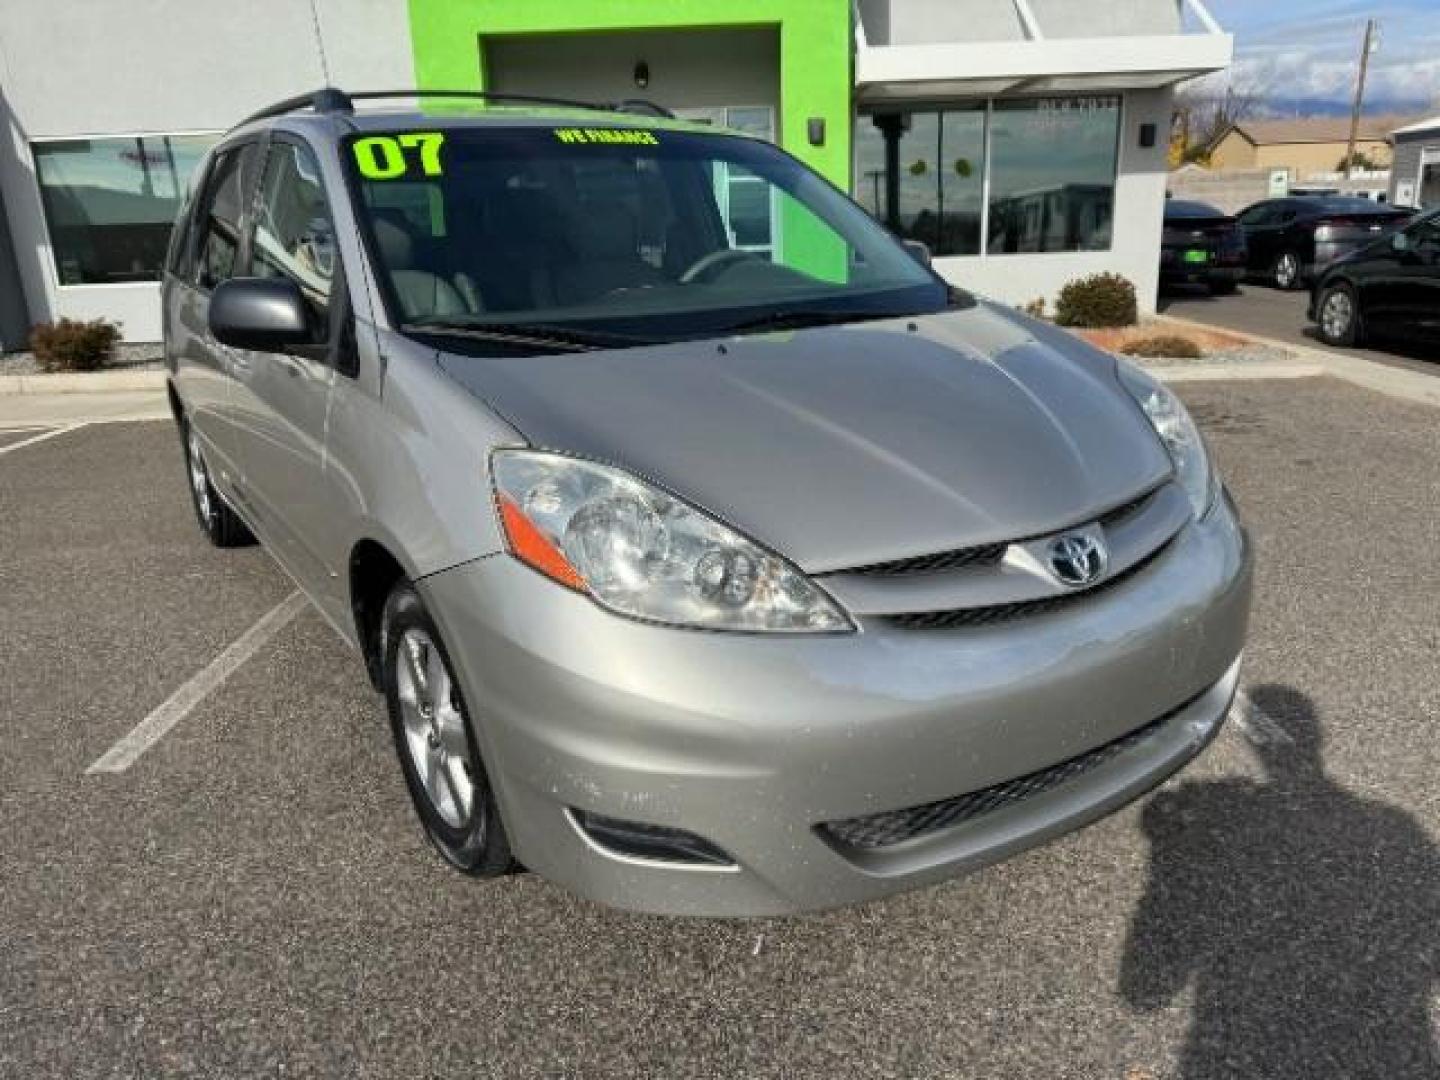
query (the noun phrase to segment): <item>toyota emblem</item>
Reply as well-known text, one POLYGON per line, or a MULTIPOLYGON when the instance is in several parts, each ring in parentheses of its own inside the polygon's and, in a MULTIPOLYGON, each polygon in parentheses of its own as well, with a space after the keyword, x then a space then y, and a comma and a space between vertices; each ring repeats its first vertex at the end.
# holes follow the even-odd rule
POLYGON ((1078 588, 1092 584, 1102 576, 1108 563, 1107 551, 1100 539, 1088 533, 1073 533, 1058 538, 1050 544, 1048 555, 1050 567, 1056 578, 1065 585, 1078 588))

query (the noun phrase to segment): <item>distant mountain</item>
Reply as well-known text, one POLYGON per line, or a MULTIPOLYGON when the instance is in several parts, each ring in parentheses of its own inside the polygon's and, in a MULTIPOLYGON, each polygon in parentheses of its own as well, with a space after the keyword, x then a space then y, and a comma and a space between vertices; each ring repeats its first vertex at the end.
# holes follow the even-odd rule
MULTIPOLYGON (((1291 98, 1271 97, 1255 106, 1250 115, 1256 119, 1272 119, 1319 116, 1324 117, 1349 116, 1353 103, 1329 98, 1299 97, 1291 98)), ((1435 102, 1427 97, 1406 98, 1372 98, 1367 95, 1363 106, 1366 115, 1433 115, 1440 112, 1435 102)))

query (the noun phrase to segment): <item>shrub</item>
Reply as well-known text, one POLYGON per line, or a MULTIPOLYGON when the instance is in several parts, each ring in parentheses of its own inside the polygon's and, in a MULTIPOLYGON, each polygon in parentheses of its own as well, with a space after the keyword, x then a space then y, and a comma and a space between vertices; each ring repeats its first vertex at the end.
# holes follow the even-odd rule
POLYGON ((1043 297, 1038 297, 1033 300, 1019 306, 1019 310, 1024 314, 1039 319, 1045 318, 1046 308, 1046 299, 1043 297))
POLYGON ((115 345, 121 340, 120 326, 105 320, 80 321, 63 318, 57 322, 36 324, 31 330, 29 342, 39 367, 45 372, 68 372, 93 371, 104 365, 113 355, 115 345))
POLYGON ((1138 357, 1199 359, 1203 354, 1198 344, 1189 338, 1175 335, 1157 335, 1135 339, 1125 344, 1120 350, 1124 355, 1138 357))
POLYGON ((1138 314, 1135 287, 1125 277, 1116 274, 1102 273, 1071 281, 1062 288, 1056 303, 1056 320, 1061 326, 1083 328, 1102 328, 1132 326, 1138 321, 1138 314))

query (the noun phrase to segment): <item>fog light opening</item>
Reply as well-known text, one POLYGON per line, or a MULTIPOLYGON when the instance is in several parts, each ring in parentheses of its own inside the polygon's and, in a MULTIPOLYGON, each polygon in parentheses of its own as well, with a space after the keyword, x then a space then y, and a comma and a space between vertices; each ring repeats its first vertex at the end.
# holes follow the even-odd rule
POLYGON ((572 808, 570 813, 578 829, 595 845, 609 854, 631 859, 696 867, 734 868, 734 860, 718 846, 692 833, 677 828, 627 821, 572 808))

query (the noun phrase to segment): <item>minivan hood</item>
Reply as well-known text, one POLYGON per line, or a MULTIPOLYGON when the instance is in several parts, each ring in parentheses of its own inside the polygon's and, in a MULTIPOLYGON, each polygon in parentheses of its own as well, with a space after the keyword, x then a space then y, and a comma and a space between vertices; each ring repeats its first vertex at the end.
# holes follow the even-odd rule
POLYGON ((1142 415, 1117 382, 1112 358, 1061 332, 983 304, 943 315, 610 351, 537 357, 475 358, 441 353, 440 366, 514 425, 533 445, 618 465, 657 483, 733 525, 813 574, 1041 534, 1090 520, 1158 483, 1172 471, 1168 457, 1142 415))

